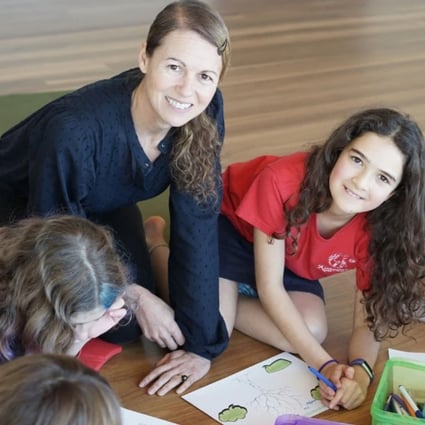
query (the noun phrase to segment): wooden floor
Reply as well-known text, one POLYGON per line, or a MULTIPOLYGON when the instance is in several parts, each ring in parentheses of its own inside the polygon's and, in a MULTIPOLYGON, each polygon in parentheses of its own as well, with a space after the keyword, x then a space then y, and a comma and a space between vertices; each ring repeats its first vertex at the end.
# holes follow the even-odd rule
MULTIPOLYGON (((124 407, 176 423, 182 425, 212 425, 218 423, 174 393, 161 397, 147 395, 144 390, 137 387, 138 382, 149 372, 155 363, 164 353, 147 340, 125 346, 123 352, 109 361, 102 369, 101 373, 111 382, 114 389, 120 396, 124 407)), ((353 288, 351 279, 349 275, 337 278, 329 278, 325 283, 329 324, 329 335, 324 345, 336 358, 345 359, 345 350, 350 334, 351 318, 352 312, 351 303, 353 288)), ((206 377, 191 387, 190 391, 216 381, 279 353, 279 351, 256 341, 236 331, 231 339, 229 347, 222 355, 213 362, 212 369, 206 377)), ((383 343, 375 369, 377 378, 370 388, 366 402, 360 407, 351 411, 327 411, 317 416, 318 418, 356 425, 371 425, 370 407, 387 355, 388 347, 409 351, 418 351, 425 352, 425 326, 421 324, 410 330, 410 337, 400 336, 394 340, 383 343)))
MULTIPOLYGON (((227 134, 222 159, 224 165, 265 153, 284 154, 323 140, 335 125, 360 108, 382 105, 399 108, 408 112, 425 128, 425 1, 419 0, 210 0, 210 4, 218 8, 225 18, 230 30, 233 50, 232 67, 222 85, 225 98, 227 134)), ((3 0, 0 18, 0 94, 72 89, 91 81, 110 76, 136 64, 137 51, 152 18, 169 0, 72 0, 3 0)), ((106 364, 102 370, 103 375, 110 379, 125 407, 163 418, 184 425, 211 425, 215 422, 173 393, 164 397, 148 396, 136 385, 162 354, 152 344, 137 344, 126 347, 123 353, 106 364)), ((325 285, 329 323, 329 335, 325 345, 335 357, 343 358, 350 333, 352 293, 352 274, 326 280, 325 285)), ((237 333, 232 338, 229 349, 213 363, 212 371, 195 388, 207 384, 277 353, 277 351, 237 333)), ((417 338, 401 337, 383 344, 376 370, 378 377, 386 359, 388 346, 415 351, 425 351, 425 328, 419 325, 409 333, 417 338)), ((319 417, 360 425, 371 424, 369 411, 376 384, 371 387, 367 403, 353 412, 324 413, 319 417)))

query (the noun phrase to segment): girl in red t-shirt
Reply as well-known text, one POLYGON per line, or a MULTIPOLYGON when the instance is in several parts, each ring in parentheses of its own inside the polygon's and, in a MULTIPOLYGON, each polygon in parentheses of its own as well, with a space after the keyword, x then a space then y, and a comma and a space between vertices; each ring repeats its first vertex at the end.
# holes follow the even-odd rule
POLYGON ((423 136, 417 124, 399 112, 383 108, 362 111, 352 116, 336 129, 322 146, 314 146, 309 153, 298 153, 284 157, 259 157, 247 162, 229 165, 223 176, 224 196, 220 221, 220 308, 230 334, 234 327, 248 335, 283 350, 298 353, 310 365, 316 368, 336 385, 336 392, 321 382, 322 400, 332 409, 355 408, 365 400, 381 340, 417 319, 423 298, 423 277, 425 273, 425 258, 423 244, 425 233, 425 153, 423 136), (351 269, 356 269, 356 288, 353 330, 348 349, 348 360, 338 363, 321 345, 327 334, 326 317, 323 290, 318 279, 351 269))

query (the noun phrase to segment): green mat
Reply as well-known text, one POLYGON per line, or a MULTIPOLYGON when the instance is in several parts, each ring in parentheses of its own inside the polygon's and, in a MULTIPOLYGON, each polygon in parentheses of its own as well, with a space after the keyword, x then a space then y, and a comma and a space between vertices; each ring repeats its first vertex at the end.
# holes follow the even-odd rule
POLYGON ((27 94, 21 94, 0 96, 0 134, 4 133, 9 128, 27 116, 32 112, 49 102, 63 95, 66 92, 51 92, 47 93, 27 94))
MULTIPOLYGON (((8 129, 23 119, 31 113, 47 103, 63 95, 66 92, 49 92, 47 93, 21 94, 0 96, 0 134, 2 134, 8 129)), ((143 213, 144 218, 154 215, 160 215, 166 219, 169 224, 168 195, 168 190, 155 198, 147 201, 140 202, 139 205, 143 213)), ((167 228, 167 238, 169 234, 167 228)))

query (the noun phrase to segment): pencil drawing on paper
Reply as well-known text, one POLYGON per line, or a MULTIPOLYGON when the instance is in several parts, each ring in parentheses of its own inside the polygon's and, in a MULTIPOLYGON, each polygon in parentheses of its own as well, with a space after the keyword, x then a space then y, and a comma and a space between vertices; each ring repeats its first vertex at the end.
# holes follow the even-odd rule
POLYGON ((319 388, 316 378, 308 371, 307 366, 302 360, 288 353, 282 353, 228 377, 185 395, 184 399, 222 424, 237 423, 244 425, 252 425, 260 423, 273 425, 277 416, 288 413, 306 416, 313 416, 327 409, 320 402, 319 388))

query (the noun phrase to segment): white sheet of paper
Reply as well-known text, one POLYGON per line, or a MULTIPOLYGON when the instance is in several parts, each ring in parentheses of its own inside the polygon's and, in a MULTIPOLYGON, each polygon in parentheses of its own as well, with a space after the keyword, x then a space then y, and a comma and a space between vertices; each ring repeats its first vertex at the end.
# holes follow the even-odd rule
POLYGON ((397 358, 420 362, 423 363, 425 362, 425 353, 417 352, 410 352, 389 348, 388 351, 389 358, 397 358))
POLYGON ((306 363, 293 355, 284 352, 234 374, 185 395, 181 397, 202 411, 218 422, 224 424, 236 422, 240 425, 274 425, 276 418, 284 414, 295 414, 311 417, 328 409, 319 400, 318 382, 316 378, 308 369, 306 363))
POLYGON ((157 418, 144 414, 131 410, 125 408, 121 408, 123 425, 177 425, 177 424, 157 418))

